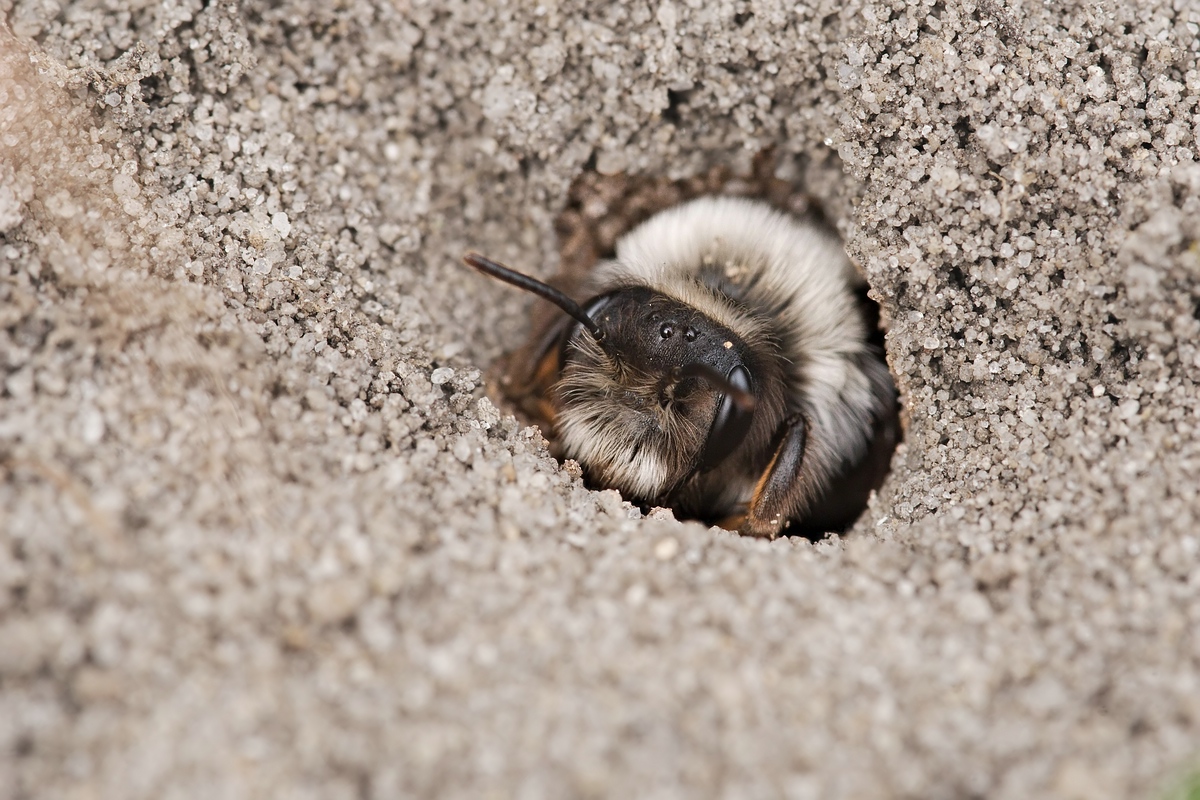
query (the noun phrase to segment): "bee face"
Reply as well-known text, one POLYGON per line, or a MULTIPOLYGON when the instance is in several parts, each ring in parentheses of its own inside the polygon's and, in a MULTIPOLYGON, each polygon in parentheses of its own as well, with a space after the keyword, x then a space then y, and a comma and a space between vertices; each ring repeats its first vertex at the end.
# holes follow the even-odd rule
POLYGON ((692 476, 710 469, 739 447, 753 419, 752 403, 735 399, 733 389, 753 399, 752 369, 745 343, 729 329, 690 306, 645 287, 632 287, 595 298, 584 308, 604 332, 600 341, 576 325, 563 343, 561 379, 552 387, 560 409, 557 424, 565 455, 578 461, 593 482, 619 489, 628 496, 648 502, 661 502, 692 476))

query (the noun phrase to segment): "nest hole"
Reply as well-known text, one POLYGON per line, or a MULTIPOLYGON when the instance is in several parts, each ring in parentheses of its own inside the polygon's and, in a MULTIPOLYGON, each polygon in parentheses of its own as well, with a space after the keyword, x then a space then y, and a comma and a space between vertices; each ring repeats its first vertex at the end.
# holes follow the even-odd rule
MULTIPOLYGON (((560 246, 559 273, 549 282, 581 303, 588 299, 575 292, 598 262, 614 257, 618 240, 655 214, 699 197, 717 195, 745 197, 760 200, 788 214, 834 229, 821 203, 797 182, 778 177, 776 154, 768 149, 754 157, 749 174, 740 174, 728 167, 715 167, 699 175, 678 179, 641 175, 603 175, 590 168, 577 177, 570 188, 566 203, 554 222, 560 246)), ((801 535, 815 539, 850 528, 864 510, 869 492, 879 487, 889 471, 892 454, 902 435, 898 415, 877 455, 872 447, 872 457, 881 464, 865 472, 857 467, 844 477, 858 507, 851 517, 834 524, 817 519, 786 528, 784 535, 801 535)), ((529 358, 528 346, 503 357, 490 369, 489 393, 525 422, 542 423, 531 410, 538 408, 538 397, 526 407, 506 394, 502 382, 511 380, 514 362, 529 358)), ((879 305, 869 297, 865 282, 856 294, 869 332, 868 341, 885 359, 884 332, 879 305)), ((538 328, 537 312, 532 327, 538 328)))

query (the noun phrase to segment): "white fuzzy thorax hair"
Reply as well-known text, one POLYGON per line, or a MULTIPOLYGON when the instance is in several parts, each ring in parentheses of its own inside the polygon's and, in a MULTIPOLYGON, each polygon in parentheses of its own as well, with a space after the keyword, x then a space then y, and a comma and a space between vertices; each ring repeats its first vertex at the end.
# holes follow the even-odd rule
POLYGON ((758 201, 728 197, 704 197, 662 212, 626 235, 617 244, 616 259, 597 268, 594 288, 633 284, 647 285, 695 307, 750 339, 758 332, 764 315, 783 329, 784 339, 793 342, 794 353, 789 353, 808 411, 838 440, 851 444, 857 436, 845 430, 845 404, 862 409, 874 405, 867 378, 853 365, 867 346, 865 325, 853 291, 863 282, 835 234, 820 224, 792 217, 758 201), (747 287, 742 304, 758 312, 752 319, 699 280, 699 268, 708 263, 724 269, 732 284, 747 287))

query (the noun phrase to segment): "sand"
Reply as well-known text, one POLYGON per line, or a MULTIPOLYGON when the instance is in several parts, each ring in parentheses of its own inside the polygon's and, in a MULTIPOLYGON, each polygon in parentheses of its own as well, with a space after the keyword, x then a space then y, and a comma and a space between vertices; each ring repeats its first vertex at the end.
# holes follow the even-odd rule
POLYGON ((1166 797, 1200 753, 1200 6, 1185 2, 996 3, 546 2, 120 3, 0 0, 0 293, 0 796, 16 798, 502 797, 1079 798, 1166 797), (739 171, 772 146, 781 176, 819 199, 880 299, 908 430, 887 482, 853 530, 825 541, 755 541, 629 506, 614 492, 593 492, 547 455, 540 434, 501 414, 483 394, 483 370, 527 332, 529 300, 458 263, 470 248, 543 276, 556 270, 555 217, 583 171, 685 177, 719 166, 739 171))

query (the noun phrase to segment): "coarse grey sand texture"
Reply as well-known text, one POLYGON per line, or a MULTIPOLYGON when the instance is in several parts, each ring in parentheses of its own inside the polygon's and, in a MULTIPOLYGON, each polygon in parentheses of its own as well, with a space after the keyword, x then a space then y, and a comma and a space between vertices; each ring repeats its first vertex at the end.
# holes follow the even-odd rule
POLYGON ((0 798, 522 797, 1059 798, 1160 797, 1188 773, 1200 746, 1200 5, 1186 2, 692 2, 261 2, 0 0, 0 566, 0 798), (739 171, 771 147, 782 177, 817 197, 879 297, 908 427, 890 476, 861 521, 840 539, 757 541, 634 508, 548 457, 539 433, 500 413, 483 394, 482 370, 527 333, 529 298, 470 272, 458 260, 470 248, 543 276, 556 269, 555 217, 582 172, 688 177, 720 165, 739 171))

